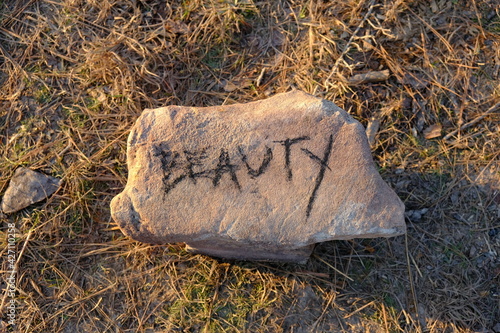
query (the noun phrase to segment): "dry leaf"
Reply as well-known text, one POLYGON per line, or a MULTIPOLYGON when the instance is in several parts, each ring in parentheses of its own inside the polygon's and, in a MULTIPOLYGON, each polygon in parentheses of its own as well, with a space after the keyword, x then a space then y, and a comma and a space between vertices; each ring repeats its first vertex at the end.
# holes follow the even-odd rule
POLYGON ((430 4, 432 13, 437 13, 439 10, 439 8, 435 0, 432 0, 430 4))
POLYGON ((252 80, 248 79, 236 79, 232 81, 226 80, 224 80, 222 84, 224 91, 229 92, 235 91, 237 89, 242 89, 247 88, 252 85, 252 80))
POLYGON ((189 28, 184 22, 180 21, 176 21, 169 19, 168 19, 165 24, 165 29, 172 32, 172 33, 179 34, 185 34, 189 33, 189 28))
POLYGON ((227 92, 231 92, 237 89, 239 87, 230 81, 226 80, 224 80, 222 84, 223 89, 227 92))
POLYGON ((367 245, 364 250, 370 253, 374 253, 376 251, 374 247, 367 245))
POLYGON ((425 129, 423 132, 425 139, 430 139, 434 138, 439 137, 441 136, 442 126, 439 124, 433 124, 425 129))

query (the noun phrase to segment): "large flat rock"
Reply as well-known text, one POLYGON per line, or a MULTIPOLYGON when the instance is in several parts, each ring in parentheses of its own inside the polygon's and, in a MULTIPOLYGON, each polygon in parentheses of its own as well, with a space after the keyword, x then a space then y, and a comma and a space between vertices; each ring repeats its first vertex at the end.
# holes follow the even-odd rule
POLYGON ((265 100, 244 104, 201 108, 173 106, 143 111, 128 137, 127 161, 129 170, 128 181, 123 192, 113 199, 111 205, 112 216, 125 234, 138 241, 161 244, 175 242, 185 242, 192 251, 219 257, 250 260, 306 261, 315 243, 331 240, 396 236, 405 233, 404 204, 378 174, 372 159, 363 126, 333 103, 298 91, 291 91, 265 100))

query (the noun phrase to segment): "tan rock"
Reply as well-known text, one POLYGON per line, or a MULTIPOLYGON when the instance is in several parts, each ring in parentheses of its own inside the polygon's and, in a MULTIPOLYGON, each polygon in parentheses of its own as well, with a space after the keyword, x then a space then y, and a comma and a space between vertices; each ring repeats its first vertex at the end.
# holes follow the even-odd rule
POLYGON ((144 111, 129 134, 127 151, 129 172, 127 184, 123 192, 114 198, 111 204, 112 216, 125 234, 139 241, 151 243, 185 242, 192 251, 219 257, 250 260, 306 261, 315 243, 337 239, 384 237, 400 235, 405 232, 404 205, 379 175, 374 165, 363 127, 333 103, 298 91, 293 91, 253 103, 201 108, 173 106, 144 111))

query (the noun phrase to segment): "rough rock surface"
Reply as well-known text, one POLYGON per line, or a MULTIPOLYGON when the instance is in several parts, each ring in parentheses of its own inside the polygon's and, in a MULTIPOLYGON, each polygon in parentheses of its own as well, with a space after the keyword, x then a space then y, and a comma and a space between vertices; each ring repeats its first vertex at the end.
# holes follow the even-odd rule
POLYGON ((114 198, 111 204, 112 216, 125 234, 139 241, 154 243, 185 242, 192 251, 219 257, 249 260, 306 261, 315 243, 331 240, 396 236, 405 233, 404 205, 379 175, 374 165, 363 127, 333 103, 298 91, 291 91, 265 100, 244 104, 201 108, 173 106, 144 111, 133 128, 128 139, 127 161, 129 170, 128 182, 123 192, 114 198))
POLYGON ((40 201, 46 198, 55 192, 60 187, 61 180, 53 177, 48 176, 38 172, 36 172, 24 167, 19 167, 15 172, 3 197, 1 209, 5 213, 12 213, 20 210, 32 204, 40 201))

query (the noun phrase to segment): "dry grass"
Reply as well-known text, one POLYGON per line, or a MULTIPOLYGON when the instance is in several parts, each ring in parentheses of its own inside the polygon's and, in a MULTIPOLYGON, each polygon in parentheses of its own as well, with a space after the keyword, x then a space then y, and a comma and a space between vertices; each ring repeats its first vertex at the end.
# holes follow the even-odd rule
MULTIPOLYGON (((500 322, 500 127, 499 123, 500 15, 497 1, 475 0, 384 1, 380 0, 313 1, 199 0, 172 1, 50 0, 0 1, 0 193, 4 192, 16 167, 22 165, 65 179, 63 187, 48 200, 5 218, 0 229, 1 248, 5 250, 7 223, 15 223, 18 230, 17 327, 6 327, 4 316, 0 331, 33 332, 491 332, 500 322), (408 236, 399 238, 329 242, 319 245, 306 266, 221 261, 184 252, 181 246, 152 246, 125 239, 109 216, 109 200, 123 189, 127 173, 125 161, 127 131, 144 108, 172 104, 207 106, 255 100, 296 88, 334 101, 364 124, 376 120, 381 124, 372 151, 383 176, 404 200, 407 208, 408 236), (353 75, 385 70, 389 70, 390 78, 380 82, 351 84, 353 75), (441 124, 443 136, 427 140, 423 133, 429 126, 441 124)), ((5 287, 7 262, 2 263, 0 287, 5 287)))

